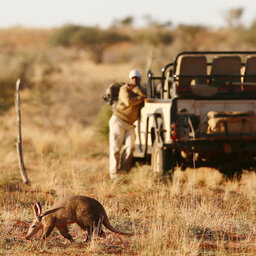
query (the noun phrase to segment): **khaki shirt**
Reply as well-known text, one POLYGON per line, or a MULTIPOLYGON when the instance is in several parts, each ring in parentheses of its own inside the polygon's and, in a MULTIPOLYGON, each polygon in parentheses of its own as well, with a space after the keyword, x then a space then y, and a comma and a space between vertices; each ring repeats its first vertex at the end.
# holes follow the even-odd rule
POLYGON ((120 88, 117 106, 116 106, 114 110, 114 114, 118 117, 130 124, 133 124, 138 118, 140 109, 141 109, 143 103, 146 96, 145 93, 141 87, 137 86, 136 86, 132 89, 128 89, 127 83, 120 88))

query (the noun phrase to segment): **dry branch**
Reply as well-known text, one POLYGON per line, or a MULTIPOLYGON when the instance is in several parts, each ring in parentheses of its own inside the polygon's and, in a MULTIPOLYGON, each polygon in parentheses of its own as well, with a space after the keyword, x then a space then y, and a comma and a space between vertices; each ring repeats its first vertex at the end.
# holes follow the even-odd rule
POLYGON ((20 84, 20 79, 18 79, 16 83, 16 87, 15 104, 17 116, 17 121, 18 131, 17 142, 16 146, 17 146, 18 159, 19 163, 20 171, 23 181, 25 184, 29 184, 29 180, 27 174, 23 159, 22 146, 21 126, 21 122, 20 105, 20 98, 19 94, 20 84))

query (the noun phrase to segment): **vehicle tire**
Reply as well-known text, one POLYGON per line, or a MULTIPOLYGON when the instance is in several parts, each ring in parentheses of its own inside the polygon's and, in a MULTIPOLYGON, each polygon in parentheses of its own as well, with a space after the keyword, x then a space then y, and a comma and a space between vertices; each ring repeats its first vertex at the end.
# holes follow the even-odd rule
POLYGON ((158 147, 156 141, 155 141, 153 145, 153 148, 151 158, 151 166, 154 173, 160 175, 161 177, 164 173, 165 171, 164 164, 165 166, 164 152, 162 148, 158 147))

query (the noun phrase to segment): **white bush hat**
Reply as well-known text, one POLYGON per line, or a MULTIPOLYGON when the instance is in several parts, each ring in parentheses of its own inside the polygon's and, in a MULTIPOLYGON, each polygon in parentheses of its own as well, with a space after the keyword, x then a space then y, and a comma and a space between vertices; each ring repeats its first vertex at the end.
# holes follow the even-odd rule
POLYGON ((140 79, 141 75, 140 72, 138 70, 134 69, 130 71, 129 76, 130 79, 134 77, 139 77, 140 79))

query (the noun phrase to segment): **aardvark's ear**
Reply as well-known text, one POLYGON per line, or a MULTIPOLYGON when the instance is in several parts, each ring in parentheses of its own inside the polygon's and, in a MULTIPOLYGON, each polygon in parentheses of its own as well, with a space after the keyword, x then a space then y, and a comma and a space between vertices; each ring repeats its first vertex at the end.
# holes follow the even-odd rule
POLYGON ((42 208, 39 202, 35 203, 33 207, 34 209, 35 216, 37 217, 41 216, 42 212, 42 208))

